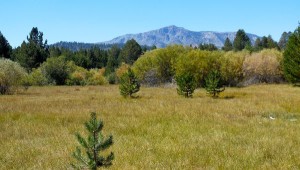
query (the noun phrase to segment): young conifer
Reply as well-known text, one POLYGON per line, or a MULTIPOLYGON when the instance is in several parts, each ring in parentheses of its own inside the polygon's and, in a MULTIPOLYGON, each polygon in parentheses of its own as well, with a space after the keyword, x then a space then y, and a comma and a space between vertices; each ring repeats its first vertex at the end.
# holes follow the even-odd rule
POLYGON ((216 70, 214 70, 210 72, 205 80, 205 88, 207 92, 208 93, 214 97, 218 97, 219 93, 224 91, 226 87, 220 88, 220 73, 216 70))
POLYGON ((88 136, 85 140, 79 133, 76 133, 76 137, 79 143, 85 152, 85 154, 82 154, 81 149, 77 147, 75 152, 73 152, 73 157, 80 163, 76 164, 71 164, 73 168, 78 169, 88 169, 95 170, 98 168, 96 167, 108 166, 112 165, 112 160, 114 159, 114 155, 112 151, 107 157, 105 157, 100 155, 100 152, 107 149, 108 148, 113 144, 113 137, 110 135, 106 140, 104 137, 101 132, 103 127, 103 123, 100 119, 99 122, 96 117, 96 113, 92 112, 90 120, 87 122, 85 122, 85 127, 88 132, 88 136))
POLYGON ((197 84, 193 75, 189 73, 186 73, 176 76, 176 81, 178 86, 177 91, 179 95, 182 95, 187 98, 192 97, 192 95, 197 86, 197 84))
POLYGON ((132 97, 133 97, 132 95, 137 92, 139 91, 140 87, 140 83, 139 83, 137 78, 133 71, 129 68, 128 71, 123 74, 120 79, 120 86, 119 84, 120 94, 125 97, 129 96, 132 97))

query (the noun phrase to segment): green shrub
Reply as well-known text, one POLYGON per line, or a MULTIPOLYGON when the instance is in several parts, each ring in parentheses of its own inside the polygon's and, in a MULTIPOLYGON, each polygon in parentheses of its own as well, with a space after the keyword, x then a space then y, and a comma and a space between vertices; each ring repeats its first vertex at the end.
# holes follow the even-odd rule
POLYGON ((41 86, 48 85, 50 83, 47 78, 45 74, 44 74, 40 68, 36 69, 33 69, 31 73, 27 76, 26 81, 29 84, 27 85, 34 86, 41 86))
POLYGON ((87 80, 87 84, 90 85, 102 85, 107 84, 107 82, 103 74, 104 74, 104 71, 97 69, 92 69, 90 70, 89 71, 89 75, 87 80))
POLYGON ((22 83, 22 81, 27 75, 27 73, 24 68, 19 65, 21 64, 12 61, 8 59, 0 58, 0 94, 11 94, 15 92, 22 83))
POLYGON ((109 74, 108 74, 106 78, 109 84, 116 84, 117 80, 116 74, 117 73, 113 72, 109 74))
POLYGON ((230 52, 223 53, 225 54, 220 58, 220 72, 222 79, 223 83, 229 86, 236 86, 241 82, 243 81, 243 64, 246 56, 251 54, 248 54, 250 53, 246 51, 236 52, 230 51, 230 52))
POLYGON ((192 95, 197 86, 197 83, 194 77, 191 73, 183 73, 183 74, 176 76, 176 82, 178 86, 177 91, 179 95, 182 95, 187 98, 192 97, 192 95))
POLYGON ((67 79, 74 70, 74 68, 76 65, 72 62, 70 62, 66 61, 64 56, 59 56, 61 57, 53 57, 49 58, 41 65, 41 69, 43 73, 45 73, 46 76, 49 82, 51 82, 51 84, 61 85, 65 85, 67 79))

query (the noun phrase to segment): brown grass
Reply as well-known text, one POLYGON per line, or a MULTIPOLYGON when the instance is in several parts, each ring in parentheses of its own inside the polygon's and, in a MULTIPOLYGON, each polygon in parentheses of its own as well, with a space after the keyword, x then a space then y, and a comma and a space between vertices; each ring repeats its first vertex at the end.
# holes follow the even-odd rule
POLYGON ((212 169, 300 169, 300 163, 300 88, 293 87, 288 85, 258 85, 245 88, 228 88, 218 100, 208 97, 203 89, 196 90, 194 98, 186 99, 176 94, 176 88, 142 88, 137 99, 126 99, 119 96, 118 86, 58 87, 32 87, 28 91, 14 95, 0 96, 0 169, 67 169, 72 159, 71 154, 78 144, 74 136, 75 131, 84 132, 83 123, 89 119, 89 113, 93 111, 97 112, 104 122, 104 134, 113 134, 115 142, 110 151, 114 152, 116 157, 112 169, 212 169), (269 118, 274 116, 274 120, 269 118))

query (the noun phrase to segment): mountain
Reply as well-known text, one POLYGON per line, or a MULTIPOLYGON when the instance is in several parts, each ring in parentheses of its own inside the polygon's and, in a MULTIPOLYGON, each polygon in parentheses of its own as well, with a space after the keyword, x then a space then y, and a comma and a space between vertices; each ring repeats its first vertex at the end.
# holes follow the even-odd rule
MULTIPOLYGON (((203 31, 197 32, 188 30, 184 28, 172 25, 172 26, 165 27, 157 30, 153 30, 148 32, 136 34, 128 34, 121 36, 115 38, 109 41, 103 42, 101 43, 110 44, 122 44, 126 43, 129 39, 134 39, 141 45, 145 45, 150 46, 155 45, 158 47, 164 47, 168 45, 173 44, 190 45, 197 46, 202 43, 207 43, 205 44, 211 43, 215 45, 219 48, 223 47, 225 41, 228 36, 232 43, 234 39, 237 32, 223 32, 203 31)), ((247 33, 248 36, 253 44, 259 36, 252 34, 247 33)))

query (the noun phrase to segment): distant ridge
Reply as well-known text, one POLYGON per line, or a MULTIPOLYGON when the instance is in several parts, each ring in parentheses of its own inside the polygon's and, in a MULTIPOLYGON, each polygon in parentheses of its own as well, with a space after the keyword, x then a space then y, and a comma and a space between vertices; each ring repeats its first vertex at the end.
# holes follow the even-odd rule
MULTIPOLYGON (((114 38, 112 40, 99 43, 100 44, 122 44, 126 43, 129 39, 134 39, 141 45, 145 45, 150 46, 155 45, 158 47, 165 47, 168 45, 173 44, 190 45, 197 46, 202 43, 207 43, 205 44, 211 43, 215 45, 219 48, 223 47, 225 41, 228 36, 232 43, 234 39, 237 32, 223 32, 203 31, 197 32, 188 30, 184 28, 172 25, 172 26, 165 27, 147 32, 143 33, 133 34, 128 34, 114 38)), ((247 33, 253 45, 258 36, 253 34, 247 33)))

